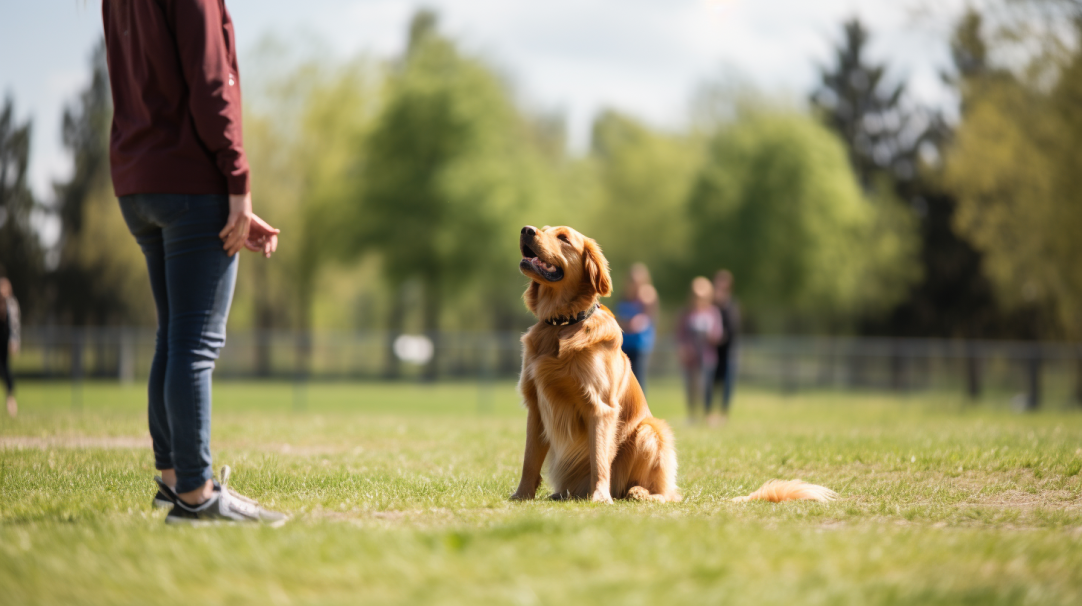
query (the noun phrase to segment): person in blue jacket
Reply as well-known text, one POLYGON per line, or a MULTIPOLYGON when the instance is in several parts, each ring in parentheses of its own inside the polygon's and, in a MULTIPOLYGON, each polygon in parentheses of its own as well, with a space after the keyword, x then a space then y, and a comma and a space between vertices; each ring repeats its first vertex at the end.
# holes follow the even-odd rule
POLYGON ((630 270, 623 297, 617 304, 616 317, 624 333, 622 349, 629 359, 633 373, 645 393, 646 389, 646 373, 650 355, 654 346, 659 308, 659 300, 657 291, 652 284, 648 268, 643 263, 635 263, 630 270))

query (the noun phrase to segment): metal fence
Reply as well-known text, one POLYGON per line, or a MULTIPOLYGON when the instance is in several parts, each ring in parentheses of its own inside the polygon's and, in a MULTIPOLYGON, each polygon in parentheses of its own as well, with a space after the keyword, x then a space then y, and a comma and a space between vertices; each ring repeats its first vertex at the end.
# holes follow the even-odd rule
MULTIPOLYGON (((979 397, 1017 397, 1023 406, 1034 407, 1043 402, 1066 404, 1082 400, 1082 344, 912 339, 779 337, 744 337, 739 346, 739 381, 793 392, 810 389, 856 389, 907 392, 943 390, 979 397)), ((222 378, 274 378, 332 380, 346 379, 421 378, 421 365, 399 361, 393 352, 393 335, 386 332, 316 332, 262 331, 231 333, 219 359, 215 376, 222 378)), ((17 376, 43 378, 104 378, 132 381, 148 375, 156 341, 153 329, 113 327, 91 328, 41 326, 23 328, 22 353, 13 360, 17 376)), ((507 378, 516 377, 522 360, 518 333, 445 332, 435 335, 435 378, 507 378)), ((678 376, 680 372, 672 339, 661 338, 650 363, 650 376, 678 376)))

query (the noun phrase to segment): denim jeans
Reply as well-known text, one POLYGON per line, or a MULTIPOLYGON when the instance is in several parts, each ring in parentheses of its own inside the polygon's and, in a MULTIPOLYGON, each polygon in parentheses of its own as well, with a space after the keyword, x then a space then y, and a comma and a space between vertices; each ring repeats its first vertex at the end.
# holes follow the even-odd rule
MULTIPOLYGON (((719 358, 714 378, 714 383, 722 382, 721 405, 721 411, 726 414, 728 413, 737 375, 737 363, 738 357, 737 352, 734 347, 733 349, 719 349, 719 358)), ((711 406, 711 402, 707 399, 706 406, 708 412, 711 406)))
POLYGON ((176 492, 182 493, 194 490, 213 477, 212 462, 209 444, 211 421, 211 375, 219 352, 225 341, 226 322, 234 290, 237 270, 237 256, 227 256, 218 235, 228 219, 228 195, 135 194, 119 198, 125 221, 141 248, 146 260, 158 318, 155 354, 150 373, 148 393, 148 418, 157 469, 174 469, 177 477, 176 492))

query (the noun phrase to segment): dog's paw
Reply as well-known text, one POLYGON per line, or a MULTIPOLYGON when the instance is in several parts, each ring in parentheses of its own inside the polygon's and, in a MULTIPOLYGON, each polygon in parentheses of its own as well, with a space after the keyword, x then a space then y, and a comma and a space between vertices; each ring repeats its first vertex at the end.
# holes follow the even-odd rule
POLYGON ((598 489, 594 491, 590 498, 592 502, 606 503, 610 504, 614 502, 610 492, 598 489))
POLYGON ((534 496, 536 495, 521 491, 517 491, 511 495, 510 494, 509 500, 515 501, 519 501, 532 500, 536 497, 534 496))

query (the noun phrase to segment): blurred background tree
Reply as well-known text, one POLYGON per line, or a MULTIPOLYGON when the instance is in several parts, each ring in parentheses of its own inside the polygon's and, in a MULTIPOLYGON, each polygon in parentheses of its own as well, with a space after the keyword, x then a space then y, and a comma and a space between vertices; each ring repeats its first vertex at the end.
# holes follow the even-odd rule
POLYGON ((620 293, 627 269, 635 262, 643 262, 653 269, 653 277, 662 293, 682 298, 687 287, 685 272, 678 271, 686 260, 690 221, 686 209, 690 191, 701 162, 702 145, 689 135, 664 133, 653 129, 630 116, 609 109, 594 121, 588 167, 596 183, 596 199, 588 206, 591 210, 582 229, 600 243, 615 272, 616 293, 620 293))
POLYGON ((688 260, 693 273, 709 275, 720 267, 728 267, 737 277, 741 300, 759 330, 801 332, 847 329, 852 318, 883 309, 897 300, 916 275, 912 258, 915 246, 905 212, 887 197, 873 204, 866 200, 846 156, 846 150, 834 135, 808 118, 792 111, 743 109, 731 124, 723 125, 712 138, 688 206, 693 256, 688 260))
POLYGON ((946 182, 959 197, 959 211, 955 219, 955 228, 985 255, 987 273, 994 283, 1001 301, 1010 307, 1029 306, 1039 310, 1030 337, 1078 339, 1082 334, 1082 272, 1077 261, 1082 258, 1082 188, 1076 157, 1082 141, 1082 52, 1078 44, 1082 30, 1082 15, 1076 3, 1057 3, 1050 8, 1065 10, 1071 26, 1070 39, 1062 44, 1048 44, 1049 29, 1031 21, 1011 22, 990 37, 981 34, 979 17, 970 14, 971 29, 965 39, 975 51, 970 53, 973 68, 961 73, 959 84, 962 95, 963 119, 948 155, 946 182), (1044 43, 1021 65, 987 65, 984 45, 990 42, 1006 45, 1026 42, 1036 27, 1044 43))
MULTIPOLYGON (((439 34, 435 14, 421 10, 412 21, 408 48, 390 78, 387 102, 364 149, 359 196, 361 214, 352 223, 357 251, 374 250, 380 254, 384 273, 397 298, 388 322, 391 340, 402 331, 404 318, 403 285, 415 279, 421 287, 423 331, 436 341, 446 305, 466 288, 498 273, 509 277, 510 260, 517 259, 516 229, 547 194, 542 165, 527 135, 529 124, 519 114, 505 85, 483 62, 463 55, 451 40, 439 34)), ((476 315, 490 315, 503 301, 498 299, 472 310, 476 315)), ((438 361, 434 356, 425 374, 432 377, 438 361)), ((388 374, 397 374, 393 365, 388 374)))
POLYGON ((72 155, 72 174, 68 179, 54 184, 55 200, 51 210, 59 221, 59 239, 55 247, 56 265, 51 275, 52 311, 60 322, 82 325, 153 323, 155 314, 143 257, 126 227, 113 192, 108 163, 108 139, 112 116, 112 105, 103 41, 94 50, 91 56, 91 78, 87 86, 64 112, 62 132, 64 145, 72 155))
POLYGON ((40 206, 27 185, 27 170, 29 155, 31 126, 29 121, 21 124, 16 123, 14 101, 7 97, 0 112, 0 266, 12 282, 14 294, 22 303, 24 317, 29 321, 41 321, 44 301, 44 252, 32 221, 34 213, 40 211, 40 206))
MULTIPOLYGON (((953 131, 939 112, 915 105, 907 97, 904 77, 889 85, 888 66, 871 63, 866 56, 871 34, 856 18, 844 24, 842 41, 835 49, 835 64, 822 68, 820 85, 810 96, 814 111, 846 142, 851 163, 869 195, 897 197, 912 210, 918 224, 920 277, 887 313, 862 317, 862 333, 917 337, 966 337, 1017 336, 1017 322, 1003 313, 996 304, 990 283, 981 270, 981 255, 953 229, 956 199, 942 184, 942 158, 953 131)), ((952 45, 957 70, 979 69, 972 64, 981 49, 971 49, 973 22, 962 19, 952 45)))

